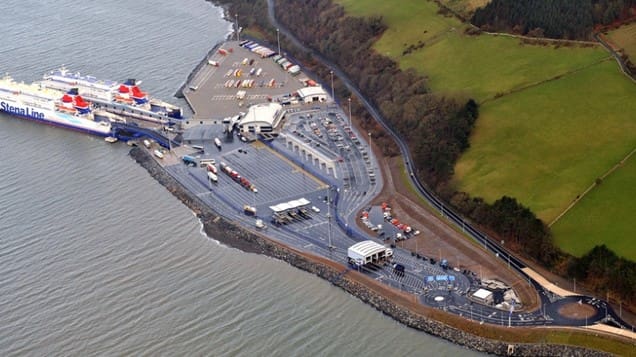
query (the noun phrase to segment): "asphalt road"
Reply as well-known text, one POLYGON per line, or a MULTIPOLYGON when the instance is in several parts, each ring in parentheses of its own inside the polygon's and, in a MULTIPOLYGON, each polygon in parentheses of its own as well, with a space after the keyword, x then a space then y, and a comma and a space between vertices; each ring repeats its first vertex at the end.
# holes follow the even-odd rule
MULTIPOLYGON (((519 314, 515 324, 525 325, 530 323, 527 318, 532 317, 532 323, 543 325, 549 324, 582 326, 598 321, 606 317, 614 321, 616 325, 633 331, 634 327, 622 320, 609 304, 604 301, 586 296, 581 296, 577 301, 596 301, 606 313, 600 316, 596 315, 596 320, 589 319, 581 324, 581 320, 559 319, 560 315, 551 316, 551 320, 544 319, 546 312, 554 311, 549 307, 555 303, 548 298, 551 294, 535 281, 525 274, 521 269, 526 267, 524 263, 513 255, 492 238, 477 229, 448 207, 421 183, 416 178, 411 169, 413 167, 411 155, 405 142, 388 125, 380 113, 359 90, 341 69, 319 53, 305 46, 288 29, 277 22, 275 15, 275 6, 273 0, 268 0, 268 17, 271 24, 284 36, 297 47, 309 53, 332 71, 344 83, 348 90, 355 94, 373 117, 393 138, 399 147, 406 167, 411 173, 410 178, 413 185, 424 199, 433 207, 438 210, 443 217, 481 244, 496 257, 504 260, 531 284, 537 290, 542 301, 542 308, 526 316, 519 314)), ((494 312, 478 316, 484 321, 494 323, 497 317, 496 313, 490 317, 494 312)), ((446 310, 465 315, 465 309, 450 310, 447 305, 446 310)), ((474 313, 469 306, 470 314, 474 313)), ((571 298, 565 298, 566 301, 571 298)))

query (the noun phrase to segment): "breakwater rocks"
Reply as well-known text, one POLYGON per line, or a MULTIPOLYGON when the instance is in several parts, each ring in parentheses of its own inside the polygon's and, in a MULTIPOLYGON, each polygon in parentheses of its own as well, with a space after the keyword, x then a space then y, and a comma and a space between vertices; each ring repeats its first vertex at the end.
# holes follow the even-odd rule
POLYGON ((321 258, 305 255, 294 249, 280 244, 242 228, 220 216, 189 192, 157 163, 149 152, 140 147, 134 147, 129 152, 130 156, 149 172, 149 174, 194 212, 201 221, 207 235, 214 237, 226 245, 251 253, 263 254, 286 262, 295 267, 316 275, 339 287, 385 314, 408 326, 474 350, 499 355, 524 356, 609 356, 605 353, 574 346, 538 344, 515 344, 479 337, 463 331, 409 310, 350 277, 349 274, 359 274, 355 272, 350 272, 343 266, 327 262, 321 258))

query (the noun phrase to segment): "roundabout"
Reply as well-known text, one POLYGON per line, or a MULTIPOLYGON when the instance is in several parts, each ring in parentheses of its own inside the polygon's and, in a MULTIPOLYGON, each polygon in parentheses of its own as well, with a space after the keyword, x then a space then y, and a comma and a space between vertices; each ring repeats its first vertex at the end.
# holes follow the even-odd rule
POLYGON ((546 313, 553 318, 556 323, 560 325, 581 326, 587 326, 601 321, 606 315, 607 307, 604 302, 596 300, 591 300, 587 297, 581 296, 571 296, 554 302, 546 306, 546 313))

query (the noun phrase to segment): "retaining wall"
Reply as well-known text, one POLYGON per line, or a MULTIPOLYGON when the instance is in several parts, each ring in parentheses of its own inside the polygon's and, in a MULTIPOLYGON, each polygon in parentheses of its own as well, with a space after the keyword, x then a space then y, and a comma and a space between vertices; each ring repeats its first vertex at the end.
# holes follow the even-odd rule
POLYGON ((295 267, 311 273, 325 279, 387 315, 408 326, 468 348, 479 351, 499 355, 522 356, 609 356, 610 354, 575 346, 539 344, 515 344, 479 337, 413 312, 397 304, 360 283, 349 279, 338 270, 333 267, 302 255, 297 251, 242 228, 220 216, 193 195, 156 162, 150 153, 141 147, 136 147, 131 149, 129 154, 158 181, 195 213, 202 223, 206 234, 229 246, 248 252, 266 255, 286 262, 295 267))

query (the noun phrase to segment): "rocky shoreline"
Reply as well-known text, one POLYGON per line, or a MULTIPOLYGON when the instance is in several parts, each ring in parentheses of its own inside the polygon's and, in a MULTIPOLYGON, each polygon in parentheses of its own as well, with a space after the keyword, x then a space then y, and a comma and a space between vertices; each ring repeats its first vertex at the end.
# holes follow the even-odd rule
POLYGON ((311 273, 325 279, 380 311, 405 325, 449 341, 473 350, 499 355, 524 356, 609 356, 609 354, 576 346, 545 344, 511 344, 506 342, 488 339, 473 335, 411 311, 399 305, 362 284, 346 277, 341 270, 322 262, 317 258, 313 259, 292 248, 284 246, 240 227, 220 216, 185 189, 178 181, 167 173, 155 160, 148 151, 140 147, 133 147, 128 154, 153 177, 196 214, 202 223, 206 234, 229 246, 251 253, 263 254, 286 262, 295 267, 311 273))

